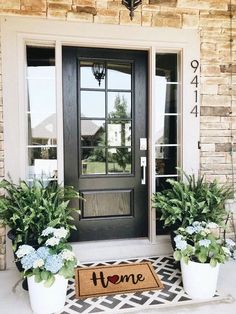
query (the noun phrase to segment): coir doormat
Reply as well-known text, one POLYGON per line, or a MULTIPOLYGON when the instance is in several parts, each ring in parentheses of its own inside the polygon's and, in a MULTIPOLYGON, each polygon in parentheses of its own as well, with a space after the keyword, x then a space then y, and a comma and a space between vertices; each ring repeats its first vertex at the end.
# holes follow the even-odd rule
POLYGON ((139 291, 156 290, 161 289, 164 287, 154 270, 151 264, 147 262, 142 263, 123 265, 106 266, 82 268, 77 268, 75 278, 75 290, 77 298, 85 298, 105 295, 114 294, 120 294, 139 291))

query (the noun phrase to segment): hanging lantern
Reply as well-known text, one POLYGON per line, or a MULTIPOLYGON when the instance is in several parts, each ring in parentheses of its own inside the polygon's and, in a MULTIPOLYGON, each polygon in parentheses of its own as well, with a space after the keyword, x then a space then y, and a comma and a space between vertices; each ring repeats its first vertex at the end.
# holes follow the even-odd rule
POLYGON ((127 9, 130 10, 130 19, 132 20, 134 16, 134 11, 138 6, 142 4, 142 0, 122 0, 122 4, 125 6, 126 6, 127 9))
POLYGON ((103 80, 105 76, 105 64, 103 63, 93 63, 92 70, 94 76, 97 81, 98 81, 99 85, 100 86, 102 78, 103 80))

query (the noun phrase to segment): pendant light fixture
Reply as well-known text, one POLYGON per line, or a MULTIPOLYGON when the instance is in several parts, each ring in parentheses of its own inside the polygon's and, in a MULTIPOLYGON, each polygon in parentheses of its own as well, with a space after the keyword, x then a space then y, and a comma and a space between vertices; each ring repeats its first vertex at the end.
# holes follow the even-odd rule
POLYGON ((138 6, 142 4, 142 0, 122 0, 122 4, 130 11, 130 19, 132 20, 134 16, 134 11, 138 6))

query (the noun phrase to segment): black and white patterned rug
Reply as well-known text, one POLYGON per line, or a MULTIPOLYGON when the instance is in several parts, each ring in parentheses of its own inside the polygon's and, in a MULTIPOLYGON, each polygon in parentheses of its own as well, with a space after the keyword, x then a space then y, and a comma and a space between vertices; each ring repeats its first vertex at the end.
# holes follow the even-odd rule
POLYGON ((83 267, 89 267, 123 264, 127 264, 143 262, 150 262, 153 266, 164 286, 164 289, 155 291, 150 291, 122 294, 109 296, 95 297, 84 299, 75 299, 74 282, 70 281, 69 284, 67 294, 67 300, 65 306, 59 314, 73 314, 77 313, 88 314, 102 313, 100 314, 113 313, 111 314, 137 311, 141 311, 148 308, 153 308, 185 304, 192 303, 192 301, 184 291, 182 287, 181 276, 181 272, 172 256, 163 256, 161 257, 144 258, 118 261, 86 264, 80 266, 83 267))

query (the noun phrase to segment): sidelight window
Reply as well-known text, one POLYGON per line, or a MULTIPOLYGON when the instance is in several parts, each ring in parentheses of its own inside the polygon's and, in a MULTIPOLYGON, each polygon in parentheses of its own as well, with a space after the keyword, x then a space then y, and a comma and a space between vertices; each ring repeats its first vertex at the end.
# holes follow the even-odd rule
POLYGON ((36 178, 46 181, 57 179, 57 138, 56 134, 57 130, 55 85, 55 49, 50 47, 46 47, 26 46, 27 58, 27 67, 26 71, 27 89, 28 102, 27 109, 28 135, 28 143, 27 147, 28 153, 28 180, 30 181, 36 178))

